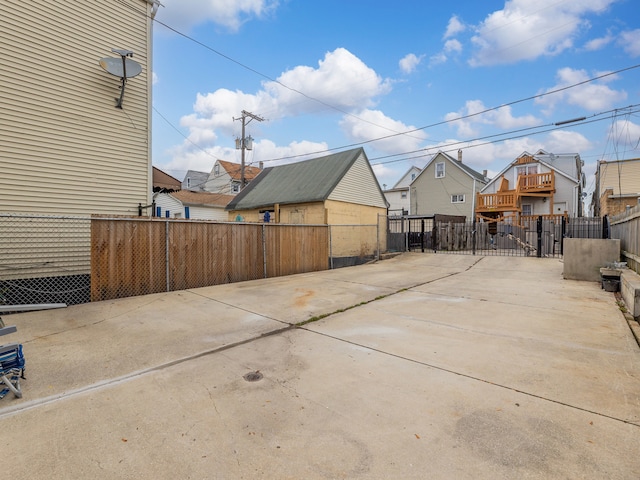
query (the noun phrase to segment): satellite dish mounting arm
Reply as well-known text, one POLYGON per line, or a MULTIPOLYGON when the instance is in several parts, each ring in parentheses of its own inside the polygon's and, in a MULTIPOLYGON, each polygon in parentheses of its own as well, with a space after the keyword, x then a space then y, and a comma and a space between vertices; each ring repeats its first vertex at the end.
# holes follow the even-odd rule
POLYGON ((129 50, 113 49, 112 48, 112 52, 117 53, 121 56, 122 62, 123 75, 121 78, 121 92, 116 104, 116 108, 122 109, 122 103, 124 95, 125 87, 127 79, 126 64, 126 57, 133 57, 133 52, 129 50))

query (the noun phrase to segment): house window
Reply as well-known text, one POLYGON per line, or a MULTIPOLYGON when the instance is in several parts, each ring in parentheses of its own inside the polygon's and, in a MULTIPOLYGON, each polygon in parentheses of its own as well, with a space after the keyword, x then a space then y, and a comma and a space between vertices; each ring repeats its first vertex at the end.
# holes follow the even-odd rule
POLYGON ((408 192, 405 191, 401 192, 401 197, 402 199, 406 199, 407 197, 407 193, 408 192))
POLYGON ((231 187, 232 192, 234 193, 238 193, 240 190, 240 185, 236 183, 233 183, 231 187))
POLYGON ((413 181, 415 179, 416 175, 417 174, 413 173, 411 175, 411 180, 413 181))
POLYGON ((219 172, 220 168, 218 163, 217 162, 214 166, 214 175, 217 176, 219 175, 219 172))
POLYGON ((451 196, 451 203, 464 203, 465 201, 465 195, 463 194, 454 194, 452 195, 451 196))
POLYGON ((184 208, 185 214, 185 218, 190 219, 190 208, 189 206, 185 206, 184 208))
POLYGON ((191 186, 190 177, 187 177, 186 182, 188 190, 191 186))
POLYGON ((435 178, 444 178, 445 176, 445 163, 443 162, 439 162, 441 163, 436 163, 436 167, 435 178))
POLYGON ((530 165, 520 166, 516 167, 516 176, 515 180, 517 185, 518 176, 522 175, 528 175, 537 174, 538 172, 537 164, 528 164, 530 165))
POLYGON ((523 204, 522 207, 522 215, 525 216, 529 216, 533 215, 533 211, 532 206, 531 204, 523 204))

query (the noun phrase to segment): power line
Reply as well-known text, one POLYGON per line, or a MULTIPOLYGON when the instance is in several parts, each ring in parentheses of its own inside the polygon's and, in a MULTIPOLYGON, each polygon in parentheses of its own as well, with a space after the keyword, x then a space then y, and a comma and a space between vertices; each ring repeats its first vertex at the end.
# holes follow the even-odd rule
MULTIPOLYGON (((296 158, 359 146, 403 135, 407 135, 430 128, 478 116, 505 107, 514 105, 564 91, 585 84, 640 67, 640 63, 622 69, 602 74, 580 82, 503 104, 495 107, 487 108, 481 111, 445 120, 402 132, 397 132, 393 130, 361 118, 353 114, 287 85, 229 56, 153 17, 154 22, 210 51, 243 68, 302 96, 360 121, 394 132, 393 134, 328 149, 305 153, 262 160, 263 162, 278 161, 296 158)), ((179 131, 163 116, 154 108, 157 113, 175 129, 179 131)), ((189 142, 209 154, 208 152, 194 143, 185 136, 189 142)), ((564 124, 569 122, 558 122, 564 124)))
MULTIPOLYGON (((444 144, 404 153, 390 155, 368 159, 371 161, 398 156, 416 153, 421 153, 412 157, 397 159, 384 162, 372 163, 372 165, 379 165, 393 163, 421 158, 428 156, 432 151, 441 150, 446 153, 456 150, 465 143, 465 148, 472 148, 513 139, 521 138, 528 135, 536 135, 562 129, 562 127, 558 126, 554 123, 550 124, 542 125, 512 131, 504 133, 497 134, 444 144), (506 135, 511 135, 510 137, 496 139, 480 143, 470 143, 497 137, 503 137, 506 135), (521 132, 530 132, 517 135, 512 135, 513 133, 523 133, 521 132), (551 126, 553 127, 542 130, 538 129, 551 126), (531 133, 530 130, 538 130, 531 133)), ((593 118, 619 110, 621 109, 616 109, 605 112, 602 112, 591 116, 591 120, 580 121, 577 125, 582 125, 607 120, 609 118, 593 118)), ((634 108, 640 106, 640 104, 636 104, 625 108, 634 108)), ((640 110, 636 110, 628 113, 636 113, 640 110)), ((565 122, 558 122, 563 124, 565 122)))
POLYGON ((640 67, 640 63, 620 70, 610 72, 570 85, 562 87, 543 93, 510 102, 494 107, 487 108, 481 111, 437 122, 404 132, 393 134, 364 141, 341 146, 319 151, 262 160, 263 162, 278 161, 334 151, 363 145, 374 142, 391 138, 408 133, 412 133, 434 127, 470 118, 494 111, 501 108, 514 105, 564 91, 579 86, 604 78, 608 76, 614 75, 640 67))

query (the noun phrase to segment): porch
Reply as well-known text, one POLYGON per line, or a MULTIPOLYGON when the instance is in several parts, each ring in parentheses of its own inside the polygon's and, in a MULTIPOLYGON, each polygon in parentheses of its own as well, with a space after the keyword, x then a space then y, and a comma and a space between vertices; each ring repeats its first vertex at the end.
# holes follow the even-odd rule
POLYGON ((555 192, 555 176, 553 171, 542 173, 519 175, 517 181, 515 189, 509 189, 508 179, 502 178, 499 189, 496 193, 476 193, 476 204, 475 211, 477 220, 492 221, 509 221, 520 226, 523 219, 530 214, 523 215, 522 199, 526 197, 541 197, 549 200, 549 214, 543 216, 550 219, 559 219, 567 216, 563 214, 559 215, 553 213, 553 199, 555 192))

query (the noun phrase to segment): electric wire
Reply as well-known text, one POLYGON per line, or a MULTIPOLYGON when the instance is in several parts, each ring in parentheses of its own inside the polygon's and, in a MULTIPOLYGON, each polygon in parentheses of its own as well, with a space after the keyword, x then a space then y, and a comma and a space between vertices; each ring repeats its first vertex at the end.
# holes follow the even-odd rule
POLYGON ((393 130, 361 118, 347 111, 307 94, 253 68, 227 55, 199 40, 153 17, 152 21, 158 24, 180 36, 253 73, 304 97, 358 120, 393 132, 392 134, 346 145, 308 153, 261 160, 264 162, 279 161, 354 147, 402 135, 406 135, 437 126, 478 116, 501 108, 536 99, 582 85, 640 67, 640 63, 628 67, 596 76, 571 85, 557 88, 546 92, 485 109, 480 111, 430 124, 402 132, 397 132, 393 130))
MULTIPOLYGON (((565 86, 536 95, 531 96, 469 114, 445 120, 402 132, 398 132, 361 118, 345 110, 309 95, 302 91, 287 85, 227 55, 153 17, 152 21, 175 33, 224 58, 251 72, 277 84, 310 100, 366 123, 394 132, 388 135, 350 144, 303 154, 284 156, 262 160, 262 162, 279 161, 349 148, 387 139, 402 135, 406 135, 437 126, 478 116, 501 108, 536 99, 595 81, 640 67, 640 64, 634 65, 621 69, 596 76, 571 85, 565 86)), ((463 144, 467 144, 466 148, 470 148, 515 138, 522 138, 522 134, 482 143, 469 144, 486 138, 499 137, 522 131, 540 128, 544 126, 538 126, 525 129, 468 140, 427 148, 421 151, 428 152, 438 148, 463 144)), ((213 158, 217 158, 208 151, 197 144, 187 137, 164 116, 157 108, 153 107, 154 111, 167 123, 191 144, 213 158)), ((132 7, 121 0, 118 0, 123 4, 150 18, 148 14, 132 7)), ((407 158, 377 163, 375 165, 407 160, 407 158)), ((534 135, 551 131, 556 129, 551 129, 532 132, 534 135)), ((395 154, 390 156, 404 156, 418 151, 395 154)), ((409 159, 424 157, 427 153, 423 154, 409 159)), ((580 125, 593 122, 581 122, 580 125)), ((616 146, 616 155, 618 154, 616 146)))

